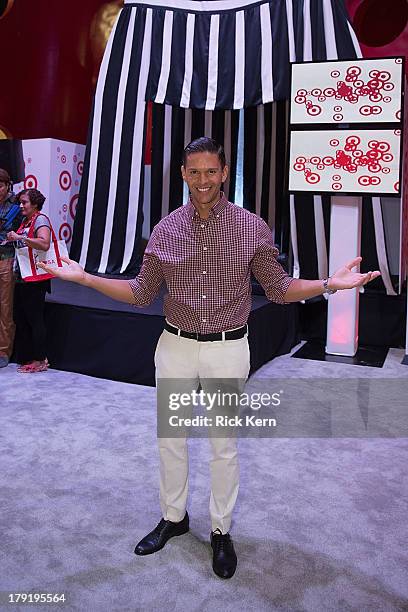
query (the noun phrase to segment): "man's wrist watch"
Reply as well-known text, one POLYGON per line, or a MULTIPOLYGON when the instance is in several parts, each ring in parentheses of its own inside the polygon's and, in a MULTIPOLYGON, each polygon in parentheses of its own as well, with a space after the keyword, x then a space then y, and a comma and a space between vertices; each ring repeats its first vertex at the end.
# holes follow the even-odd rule
POLYGON ((328 278, 324 279, 323 282, 324 293, 326 293, 329 295, 335 294, 338 291, 329 288, 328 285, 330 278, 329 276, 328 278))

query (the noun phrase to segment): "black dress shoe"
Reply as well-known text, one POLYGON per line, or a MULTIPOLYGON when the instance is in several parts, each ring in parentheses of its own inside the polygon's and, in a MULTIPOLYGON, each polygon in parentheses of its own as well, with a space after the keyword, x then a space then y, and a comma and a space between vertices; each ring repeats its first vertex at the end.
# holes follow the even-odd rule
POLYGON ((155 529, 143 538, 137 545, 134 551, 136 555, 146 555, 154 553, 162 549, 170 538, 184 534, 189 531, 189 519, 187 511, 182 521, 176 523, 163 519, 158 524, 155 529))
POLYGON ((232 540, 229 534, 222 534, 217 530, 211 533, 211 544, 213 551, 213 569, 216 575, 222 578, 231 578, 235 572, 237 564, 237 559, 232 540))

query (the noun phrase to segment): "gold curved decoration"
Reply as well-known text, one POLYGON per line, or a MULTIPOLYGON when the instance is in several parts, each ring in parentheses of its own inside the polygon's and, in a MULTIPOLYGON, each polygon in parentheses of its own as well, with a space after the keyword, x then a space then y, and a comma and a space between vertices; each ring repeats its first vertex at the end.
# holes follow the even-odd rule
POLYGON ((4 18, 7 15, 11 9, 14 3, 14 0, 7 0, 6 6, 2 13, 1 15, 0 13, 0 19, 4 18))
POLYGON ((106 45, 116 19, 123 5, 123 0, 113 0, 104 4, 98 9, 93 18, 90 27, 90 32, 89 32, 91 52, 93 63, 93 82, 96 83, 100 65, 106 45))
POLYGON ((1 125, 0 126, 0 140, 13 138, 12 137, 12 135, 10 131, 5 127, 1 125))

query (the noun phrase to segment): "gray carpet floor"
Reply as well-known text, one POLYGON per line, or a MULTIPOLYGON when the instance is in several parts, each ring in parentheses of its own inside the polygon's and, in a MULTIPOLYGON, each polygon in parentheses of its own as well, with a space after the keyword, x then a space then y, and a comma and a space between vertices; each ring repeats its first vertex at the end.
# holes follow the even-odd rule
MULTIPOLYGON (((155 389, 52 370, 36 375, 20 375, 13 364, 0 371, 1 513, 0 610, 23 610, 136 611, 140 610, 217 611, 391 611, 408 610, 408 475, 408 440, 404 438, 312 438, 240 439, 241 486, 232 531, 238 557, 238 569, 231 581, 221 581, 211 570, 208 505, 209 487, 207 440, 190 439, 190 533, 170 541, 160 553, 144 558, 133 555, 134 544, 159 521, 155 412, 155 389), (28 605, 7 604, 9 593, 65 593, 66 604, 28 605)), ((382 369, 298 360, 283 355, 254 374, 254 380, 266 377, 351 379, 357 377, 408 378, 408 368, 400 364, 404 352, 392 348, 382 369)))

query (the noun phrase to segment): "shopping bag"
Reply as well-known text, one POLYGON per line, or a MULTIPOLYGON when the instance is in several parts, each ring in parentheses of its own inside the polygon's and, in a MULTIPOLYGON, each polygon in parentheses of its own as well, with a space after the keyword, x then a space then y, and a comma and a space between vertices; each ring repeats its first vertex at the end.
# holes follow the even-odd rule
MULTIPOLYGON (((16 255, 18 262, 22 279, 26 282, 42 281, 54 278, 54 275, 49 273, 42 269, 37 267, 38 263, 42 262, 52 267, 62 267, 67 264, 61 261, 61 257, 68 257, 68 251, 64 240, 57 240, 53 229, 51 225, 51 240, 49 249, 45 251, 38 250, 27 246, 16 249, 16 255)), ((32 238, 34 233, 34 220, 33 220, 28 234, 28 238, 32 238)))

